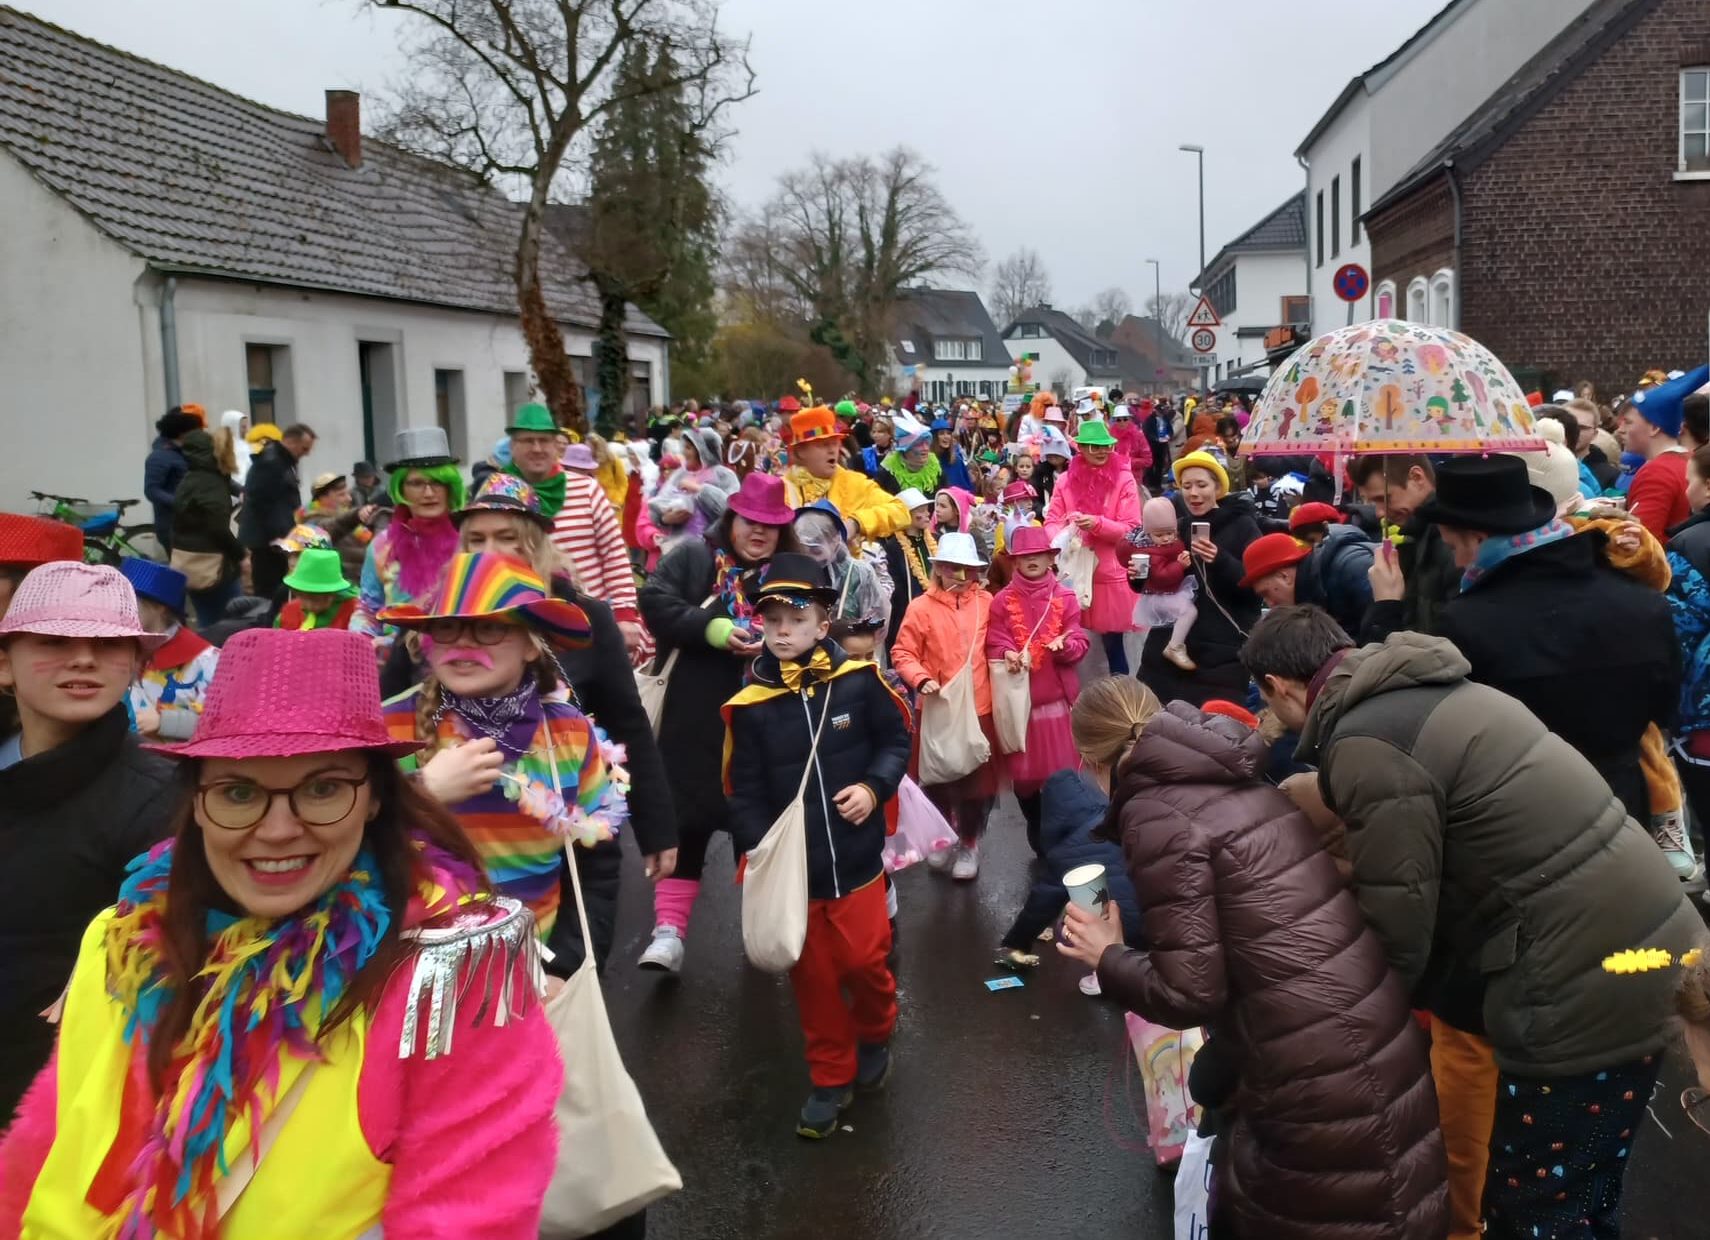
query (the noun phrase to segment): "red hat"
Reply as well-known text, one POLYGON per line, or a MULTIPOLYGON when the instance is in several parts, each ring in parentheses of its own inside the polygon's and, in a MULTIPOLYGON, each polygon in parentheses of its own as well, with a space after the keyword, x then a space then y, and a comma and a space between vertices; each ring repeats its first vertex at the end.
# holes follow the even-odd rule
POLYGON ((1544 402, 1544 398, 1541 391, 1534 391, 1526 393, 1526 399, 1528 406, 1535 408, 1541 406, 1544 402))
POLYGON ((825 406, 816 406, 797 413, 789 419, 790 441, 793 446, 825 439, 843 439, 846 433, 839 423, 833 410, 825 406))
POLYGON ((801 405, 795 396, 786 395, 777 402, 776 411, 782 414, 793 414, 801 410, 801 405))
POLYGON ((1290 531, 1298 529, 1304 525, 1321 523, 1330 524, 1338 524, 1342 522, 1342 516, 1334 506, 1320 501, 1301 504, 1291 512, 1289 520, 1290 531))
POLYGON ((1239 583, 1241 587, 1250 589, 1260 579, 1307 558, 1312 551, 1308 546, 1286 533, 1271 533, 1263 536, 1249 544, 1242 556, 1245 575, 1239 583))
POLYGON ((343 630, 250 629, 234 635, 225 644, 193 738, 185 743, 145 746, 167 756, 194 759, 208 758, 285 757, 356 750, 375 751, 395 758, 420 750, 420 743, 394 739, 383 719, 372 641, 364 635, 343 630))
POLYGON ((1226 700, 1211 700, 1203 703, 1202 710, 1208 714, 1219 715, 1236 720, 1251 729, 1257 730, 1261 721, 1256 716, 1242 706, 1226 700))
POLYGON ((1017 527, 1009 537, 1007 551, 1013 558, 1036 554, 1055 553, 1048 531, 1043 526, 1025 525, 1017 527))
POLYGON ((39 517, 0 512, 0 567, 29 568, 56 561, 83 561, 84 539, 81 531, 72 525, 39 517))

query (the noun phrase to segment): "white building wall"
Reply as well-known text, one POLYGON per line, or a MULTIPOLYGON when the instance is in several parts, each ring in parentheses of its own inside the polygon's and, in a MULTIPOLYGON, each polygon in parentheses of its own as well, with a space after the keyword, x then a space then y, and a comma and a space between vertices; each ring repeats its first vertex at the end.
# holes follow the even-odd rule
POLYGON ((1087 371, 1061 343, 1051 336, 1025 338, 1016 336, 1005 339, 1005 343, 1013 360, 1026 353, 1036 354, 1039 360, 1033 365, 1033 380, 1043 390, 1055 390, 1061 395, 1072 392, 1074 388, 1087 385, 1087 371))
POLYGON ((1224 377, 1265 357, 1263 335, 1242 337, 1238 334, 1240 328, 1259 328, 1267 331, 1283 323, 1283 297, 1305 294, 1307 278, 1304 256, 1299 252, 1236 253, 1236 304, 1217 331, 1217 376, 1224 377))
MULTIPOLYGON (((138 312, 131 293, 144 264, 101 234, 9 156, 0 153, 0 423, 0 509, 33 512, 27 493, 34 489, 95 499, 141 498, 142 463, 152 439, 152 422, 159 413, 143 400, 143 365, 138 312)), ((150 520, 146 506, 128 519, 150 520)))
MULTIPOLYGON (((1347 322, 1347 306, 1334 294, 1333 279, 1337 268, 1351 261, 1371 271, 1370 241, 1362 226, 1357 243, 1352 238, 1350 175, 1354 159, 1360 159, 1362 171, 1362 204, 1368 207, 1376 199, 1369 184, 1373 132, 1370 99, 1362 92, 1354 95, 1337 118, 1306 153, 1309 165, 1306 211, 1308 249, 1311 272, 1312 324, 1314 333, 1326 332, 1347 322), (1332 191, 1338 177, 1342 202, 1339 247, 1333 229, 1332 191), (1317 211, 1320 192, 1324 202, 1324 248, 1321 263, 1318 247, 1317 211)), ((1354 307, 1356 322, 1370 318, 1370 294, 1354 307)))

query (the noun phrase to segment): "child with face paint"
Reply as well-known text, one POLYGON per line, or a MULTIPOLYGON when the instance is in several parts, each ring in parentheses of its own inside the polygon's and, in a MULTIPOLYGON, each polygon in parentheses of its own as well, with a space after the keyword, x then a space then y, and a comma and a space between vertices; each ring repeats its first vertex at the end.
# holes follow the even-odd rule
MULTIPOLYGON (((980 585, 986 565, 970 533, 952 532, 941 536, 932 560, 932 586, 909 605, 892 650, 893 666, 915 693, 927 697, 937 693, 966 667, 970 668, 979 723, 997 752, 992 716, 990 676, 985 653, 993 597, 980 585)), ((997 761, 990 759, 976 770, 950 783, 921 786, 958 833, 958 845, 928 857, 928 864, 938 872, 950 867, 954 878, 971 882, 979 873, 978 847, 997 793, 997 761)))
POLYGON ((423 755, 403 760, 406 769, 419 769, 423 789, 451 809, 483 858, 489 878, 497 889, 531 907, 540 939, 549 937, 560 908, 560 865, 571 842, 587 847, 612 838, 628 816, 624 756, 574 703, 551 650, 584 648, 592 638, 586 615, 577 605, 550 596, 545 582, 524 562, 493 553, 457 553, 440 584, 424 602, 385 609, 379 619, 415 635, 430 672, 426 681, 385 704, 387 728, 398 739, 426 742, 423 755))

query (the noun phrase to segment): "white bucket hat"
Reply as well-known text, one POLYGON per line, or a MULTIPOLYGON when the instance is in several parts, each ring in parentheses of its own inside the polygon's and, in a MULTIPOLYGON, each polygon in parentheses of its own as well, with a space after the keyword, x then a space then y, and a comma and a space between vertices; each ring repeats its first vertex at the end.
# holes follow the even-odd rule
POLYGON ((933 503, 933 500, 917 488, 911 488, 902 489, 896 497, 911 513, 918 508, 933 503))
POLYGON ((977 546, 971 533, 949 532, 939 538, 936 552, 931 556, 932 562, 972 568, 986 568, 986 561, 980 558, 977 546))

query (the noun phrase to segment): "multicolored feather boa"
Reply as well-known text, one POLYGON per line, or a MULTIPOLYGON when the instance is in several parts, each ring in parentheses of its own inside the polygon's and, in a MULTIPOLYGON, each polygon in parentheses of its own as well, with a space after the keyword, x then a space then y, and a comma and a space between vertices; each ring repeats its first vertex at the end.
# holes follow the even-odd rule
MULTIPOLYGON (((235 1117, 246 1116, 254 1143, 278 1094, 282 1051, 313 1062, 323 1058, 314 1038, 321 1020, 336 1008, 357 972, 373 957, 390 924, 390 914, 374 859, 364 848, 349 874, 303 913, 277 920, 208 912, 206 961, 194 980, 201 997, 132 1166, 120 1240, 139 1240, 159 1234, 185 1240, 218 1234, 215 1186, 227 1169, 224 1143, 235 1117)), ((132 862, 107 937, 109 987, 129 1015, 125 1035, 140 1056, 173 994, 164 962, 164 924, 172 847, 170 840, 132 862)))

